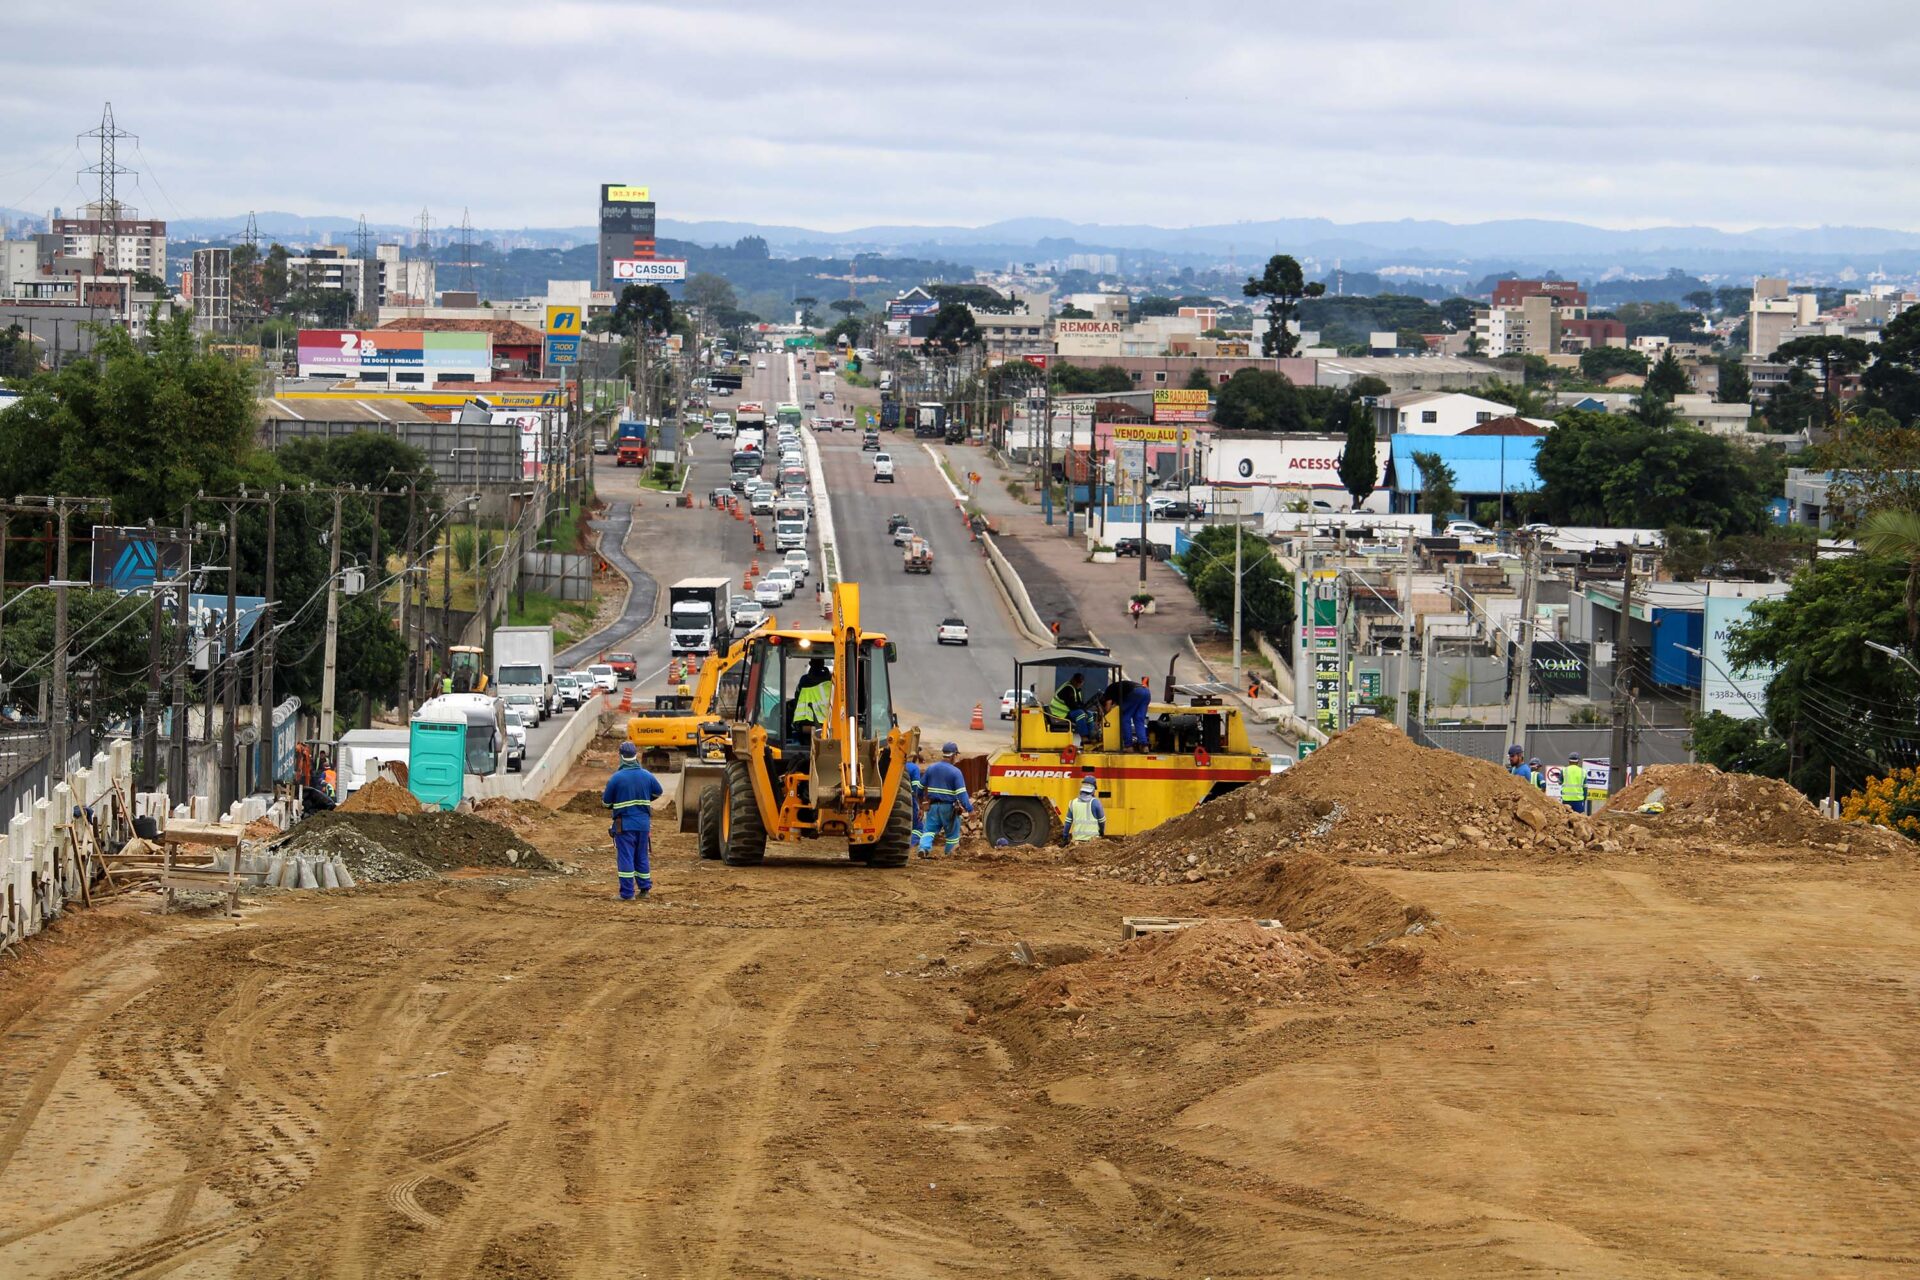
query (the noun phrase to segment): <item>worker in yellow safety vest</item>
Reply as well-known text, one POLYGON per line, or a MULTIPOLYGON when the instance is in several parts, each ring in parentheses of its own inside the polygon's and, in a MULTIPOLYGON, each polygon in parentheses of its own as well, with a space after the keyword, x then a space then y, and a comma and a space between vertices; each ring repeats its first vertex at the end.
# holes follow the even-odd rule
POLYGON ((810 742, 813 732, 826 721, 831 700, 831 675, 824 660, 815 658, 810 662, 807 672, 801 677, 794 700, 791 722, 796 736, 810 742))
POLYGON ((1089 841, 1104 835, 1104 809, 1099 799, 1096 779, 1090 776, 1083 779, 1078 795, 1068 805, 1064 826, 1064 834, 1069 844, 1089 841))
POLYGON ((1588 796, 1586 772, 1576 752, 1570 755, 1562 774, 1560 785, 1560 799, 1576 812, 1584 814, 1588 812, 1588 796))

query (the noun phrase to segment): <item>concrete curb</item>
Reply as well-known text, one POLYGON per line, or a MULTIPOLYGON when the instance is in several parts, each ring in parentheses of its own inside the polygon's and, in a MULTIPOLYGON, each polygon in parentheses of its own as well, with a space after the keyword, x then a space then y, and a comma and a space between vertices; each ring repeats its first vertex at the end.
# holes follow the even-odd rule
MULTIPOLYGON (((977 536, 986 553, 992 578, 1016 628, 1029 643, 1048 648, 1054 647, 1055 641, 1039 616, 1025 588, 989 534, 983 531, 977 536)), ((966 496, 948 476, 943 465, 944 457, 930 444, 921 441, 921 447, 934 462, 939 476, 953 497, 964 523, 966 496)))
POLYGON ((603 693, 596 693, 575 714, 534 763, 519 774, 501 773, 482 779, 467 790, 472 799, 497 798, 538 800, 558 785, 602 727, 608 713, 609 701, 603 693))

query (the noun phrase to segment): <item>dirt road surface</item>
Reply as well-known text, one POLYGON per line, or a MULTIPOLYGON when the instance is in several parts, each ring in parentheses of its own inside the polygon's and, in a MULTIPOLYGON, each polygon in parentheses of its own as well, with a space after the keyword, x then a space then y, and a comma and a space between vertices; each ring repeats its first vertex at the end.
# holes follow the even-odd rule
POLYGON ((0 1274, 9 1277, 674 1277, 1463 1275, 1882 1276, 1920 1270, 1920 1133, 1910 1072, 1920 1053, 1920 922, 1911 864, 1897 858, 1657 860, 1623 853, 1524 860, 1399 859, 1355 868, 1292 862, 1276 911, 1303 930, 1247 959, 1210 934, 1114 951, 1123 914, 1225 914, 1216 883, 1133 886, 1033 853, 869 870, 817 850, 746 870, 697 861, 686 837, 662 836, 656 901, 619 904, 599 816, 557 813, 528 825, 546 853, 584 868, 574 877, 485 875, 261 900, 239 924, 200 917, 79 916, 0 967, 0 1274))

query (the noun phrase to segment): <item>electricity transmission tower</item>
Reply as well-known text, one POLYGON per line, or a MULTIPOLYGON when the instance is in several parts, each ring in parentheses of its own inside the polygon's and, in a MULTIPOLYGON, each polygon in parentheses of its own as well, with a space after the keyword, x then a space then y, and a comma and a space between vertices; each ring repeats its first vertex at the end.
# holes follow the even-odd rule
POLYGON ((117 128, 110 100, 104 106, 100 126, 76 136, 76 142, 92 140, 98 144, 98 162, 79 171, 82 176, 96 176, 98 180, 98 204, 96 210, 96 255, 103 271, 117 271, 119 266, 121 211, 117 196, 117 176, 134 174, 136 170, 117 164, 117 144, 122 140, 138 141, 137 136, 117 128))

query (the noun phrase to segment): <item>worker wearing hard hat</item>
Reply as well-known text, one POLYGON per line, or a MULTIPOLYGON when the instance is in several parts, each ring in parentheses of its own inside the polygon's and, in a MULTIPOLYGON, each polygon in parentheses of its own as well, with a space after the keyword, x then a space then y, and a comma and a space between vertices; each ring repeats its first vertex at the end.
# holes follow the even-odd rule
POLYGON ((1510 773, 1523 779, 1531 780, 1532 769, 1524 762, 1524 750, 1522 746, 1516 744, 1510 746, 1507 756, 1507 766, 1510 773))
POLYGON ((930 857, 936 836, 944 839, 944 854, 951 856, 956 852, 960 839, 961 814, 974 812, 965 777, 955 763, 958 752, 958 745, 949 741, 942 746, 942 759, 928 766, 922 773, 927 805, 919 836, 919 853, 922 858, 930 857))
POLYGON ((615 845, 619 897, 623 900, 643 899, 651 892, 650 847, 651 804, 663 794, 663 787, 654 775, 640 764, 637 746, 630 741, 619 744, 620 764, 603 788, 602 802, 610 808, 612 817, 610 831, 615 845))
POLYGON ((1577 813, 1588 813, 1588 794, 1586 772, 1578 754, 1569 754, 1568 762, 1563 770, 1560 786, 1560 799, 1577 813))
POLYGON ((1104 836, 1104 809, 1098 797, 1098 785, 1094 776, 1086 776, 1083 780, 1076 798, 1067 807, 1064 826, 1064 835, 1069 844, 1080 843, 1104 836))

